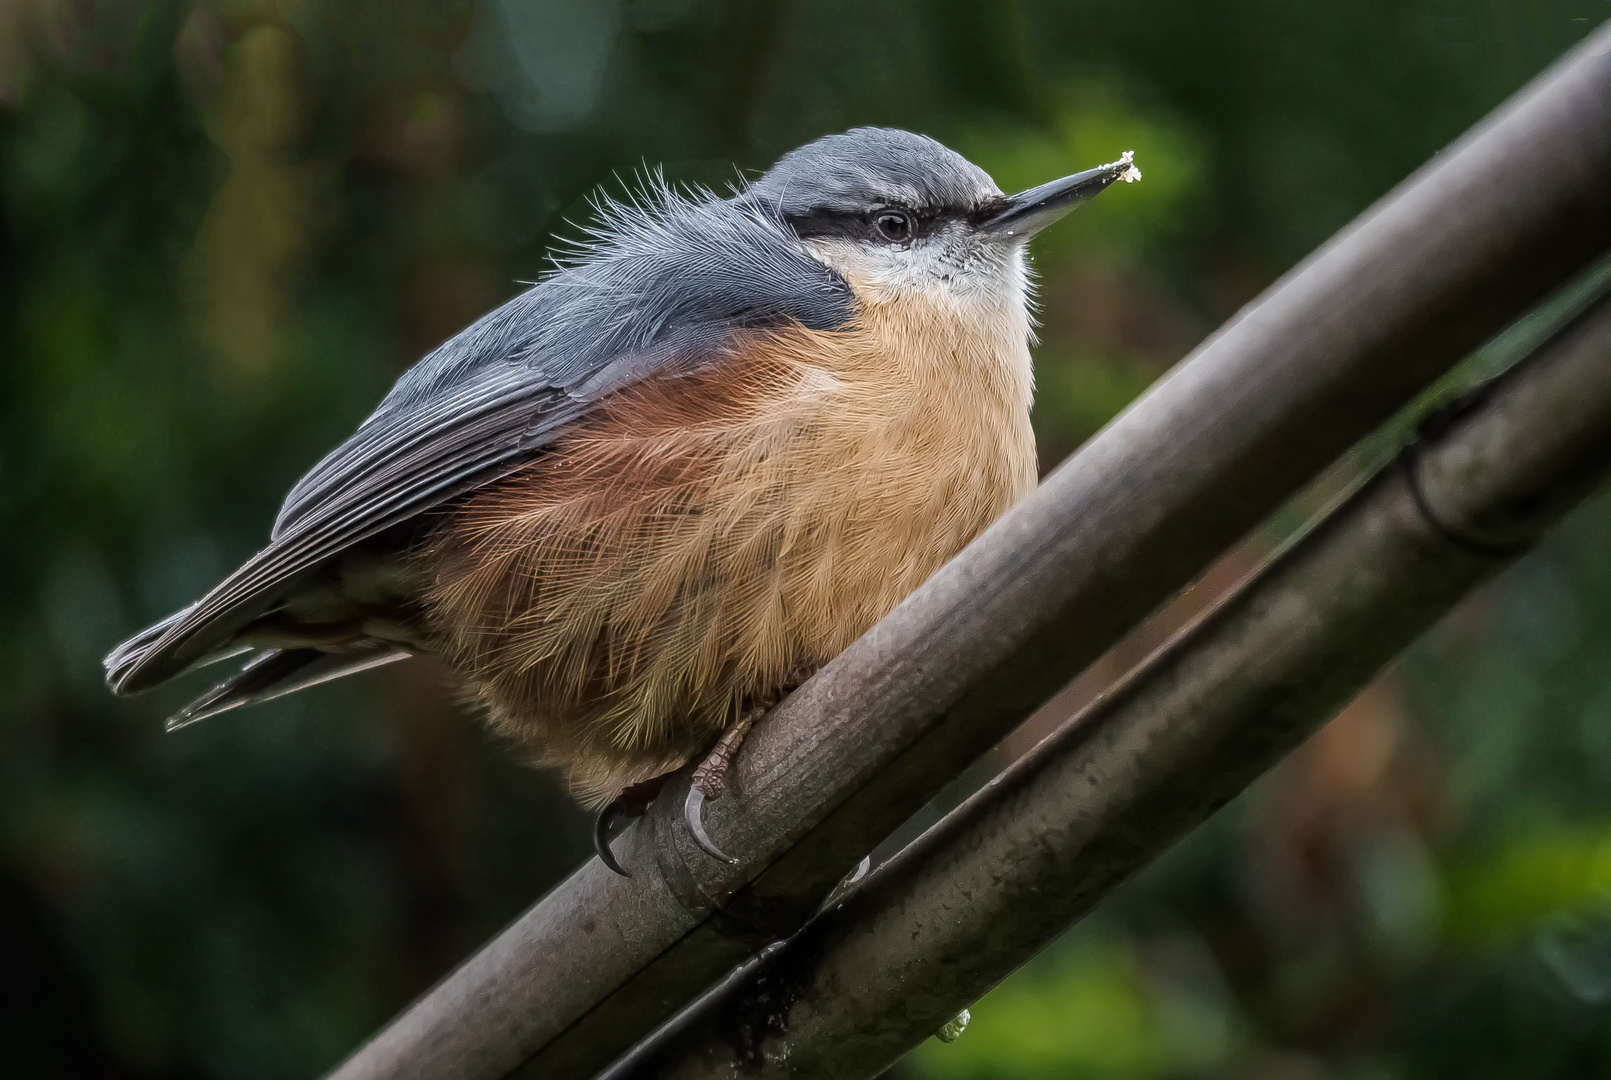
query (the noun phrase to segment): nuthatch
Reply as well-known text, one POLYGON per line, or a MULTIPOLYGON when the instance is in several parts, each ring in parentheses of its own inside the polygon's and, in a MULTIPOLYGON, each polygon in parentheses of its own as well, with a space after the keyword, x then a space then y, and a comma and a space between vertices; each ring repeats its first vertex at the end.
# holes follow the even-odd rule
POLYGON ((926 136, 864 127, 804 145, 729 198, 654 185, 634 203, 606 202, 583 250, 536 285, 459 333, 406 372, 367 420, 291 489, 266 547, 198 601, 119 646, 105 660, 109 683, 119 694, 144 690, 202 663, 246 654, 238 671, 169 720, 169 729, 417 653, 438 656, 482 699, 494 727, 564 776, 582 799, 605 806, 595 833, 602 859, 619 871, 607 844, 612 814, 641 812, 665 775, 705 751, 685 808, 695 838, 719 858, 702 825, 701 802, 723 795, 728 763, 755 716, 846 647, 1035 485, 1027 239, 1116 180, 1140 178, 1129 158, 1005 197, 981 168, 926 136))

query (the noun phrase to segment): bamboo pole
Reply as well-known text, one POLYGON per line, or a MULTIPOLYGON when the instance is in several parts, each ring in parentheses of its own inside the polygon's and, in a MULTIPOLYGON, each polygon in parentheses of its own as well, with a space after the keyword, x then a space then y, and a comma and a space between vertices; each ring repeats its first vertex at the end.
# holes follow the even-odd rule
POLYGON ((784 947, 608 1074, 609 1080, 693 1080, 712 1077, 873 1078, 1023 963, 1134 873, 1247 786, 1352 698, 1379 670, 1481 581, 1531 547, 1544 530, 1611 473, 1611 299, 1604 300, 1473 400, 1438 416, 1423 439, 1106 694, 844 896, 784 947))
POLYGON ((590 1076, 764 944, 795 931, 848 869, 958 772, 1353 443, 1391 416, 1462 356, 1611 246, 1611 28, 1604 29, 1389 195, 1216 333, 950 564, 758 725, 736 763, 736 794, 709 806, 711 835, 738 863, 719 864, 694 847, 680 821, 681 780, 616 845, 635 874, 622 880, 590 861, 356 1052, 332 1075, 340 1080, 496 1080, 513 1075, 560 1079, 590 1076))

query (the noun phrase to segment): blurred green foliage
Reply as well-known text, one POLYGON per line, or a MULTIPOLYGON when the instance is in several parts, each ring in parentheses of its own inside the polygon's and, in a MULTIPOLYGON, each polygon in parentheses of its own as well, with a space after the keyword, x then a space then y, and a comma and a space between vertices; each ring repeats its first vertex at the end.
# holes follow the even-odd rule
MULTIPOLYGON (((0 971, 0 1062, 16 1077, 295 1078, 322 1071, 584 856, 585 823, 556 788, 491 741, 425 667, 408 664, 164 737, 159 722, 190 687, 120 703, 101 688, 97 660, 120 636, 192 599, 259 544, 288 483, 357 422, 408 362, 543 271, 549 236, 585 213, 588 193, 661 162, 673 178, 720 184, 819 134, 866 122, 924 129, 976 158, 1010 190, 1135 150, 1146 181, 1104 197, 1047 236, 1037 255, 1043 317, 1037 419, 1045 464, 1054 464, 1237 307, 1610 14, 1608 0, 1227 0, 1207 2, 581 0, 0 0, 0 971)), ((937 1077, 1583 1077, 1611 1071, 1611 506, 1581 512, 1543 552, 1475 598, 1302 752, 979 1006, 960 1042, 927 1044, 903 1069, 937 1077)))

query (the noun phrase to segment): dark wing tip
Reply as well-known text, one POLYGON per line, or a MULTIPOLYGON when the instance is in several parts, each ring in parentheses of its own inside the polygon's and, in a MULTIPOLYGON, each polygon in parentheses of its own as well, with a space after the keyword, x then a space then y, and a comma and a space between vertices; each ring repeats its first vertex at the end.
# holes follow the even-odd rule
POLYGON ((121 643, 108 653, 103 662, 107 684, 117 695, 128 695, 153 687, 176 672, 159 674, 150 670, 150 661, 155 658, 153 651, 165 634, 185 617, 191 609, 185 607, 121 643))

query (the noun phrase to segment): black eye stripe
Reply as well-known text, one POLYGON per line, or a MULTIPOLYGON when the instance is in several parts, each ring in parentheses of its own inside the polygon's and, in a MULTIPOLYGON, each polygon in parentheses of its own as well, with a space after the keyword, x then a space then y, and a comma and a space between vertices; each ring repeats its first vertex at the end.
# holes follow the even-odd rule
POLYGON ((788 223, 801 238, 838 236, 845 237, 860 237, 870 234, 870 227, 863 215, 838 211, 819 210, 806 214, 789 215, 786 219, 788 223))
POLYGON ((905 215, 912 223, 911 233, 905 240, 917 239, 931 234, 952 220, 967 217, 964 211, 917 211, 897 206, 880 206, 865 212, 825 209, 817 209, 804 214, 787 215, 786 220, 800 238, 836 237, 887 243, 892 241, 879 230, 878 221, 881 216, 892 213, 905 215))

